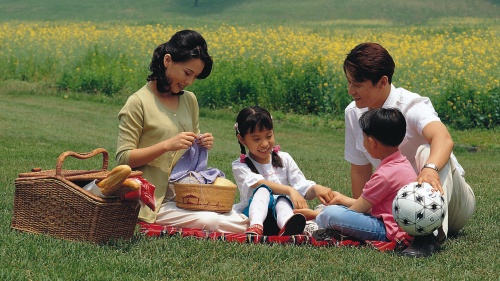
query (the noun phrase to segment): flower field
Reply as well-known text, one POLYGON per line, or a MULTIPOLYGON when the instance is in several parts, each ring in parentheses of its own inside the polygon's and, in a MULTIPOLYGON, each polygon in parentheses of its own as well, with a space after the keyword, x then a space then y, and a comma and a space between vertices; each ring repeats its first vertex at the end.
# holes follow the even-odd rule
MULTIPOLYGON (((368 41, 380 43, 389 50, 396 62, 396 71, 393 81, 396 87, 403 87, 431 98, 442 119, 450 125, 460 128, 482 127, 493 128, 500 125, 500 52, 499 26, 492 25, 464 25, 455 26, 380 28, 333 28, 237 27, 227 25, 194 28, 207 39, 209 50, 215 61, 214 70, 209 78, 196 83, 189 89, 196 93, 201 106, 213 108, 236 107, 259 104, 276 111, 310 114, 331 118, 342 117, 344 107, 350 102, 342 66, 345 55, 357 44, 368 41)), ((155 47, 181 28, 165 25, 130 25, 120 24, 8 22, 0 24, 0 79, 40 82, 71 92, 82 92, 125 98, 144 84, 151 54, 155 47)))

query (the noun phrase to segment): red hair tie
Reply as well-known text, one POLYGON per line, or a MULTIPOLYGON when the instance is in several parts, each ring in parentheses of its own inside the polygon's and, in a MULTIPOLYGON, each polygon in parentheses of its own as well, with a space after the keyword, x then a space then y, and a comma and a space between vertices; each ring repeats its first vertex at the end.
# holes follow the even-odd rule
POLYGON ((245 163, 246 155, 244 154, 240 154, 240 163, 245 163))
POLYGON ((277 145, 273 148, 273 152, 276 153, 279 151, 280 151, 280 147, 281 146, 277 145))

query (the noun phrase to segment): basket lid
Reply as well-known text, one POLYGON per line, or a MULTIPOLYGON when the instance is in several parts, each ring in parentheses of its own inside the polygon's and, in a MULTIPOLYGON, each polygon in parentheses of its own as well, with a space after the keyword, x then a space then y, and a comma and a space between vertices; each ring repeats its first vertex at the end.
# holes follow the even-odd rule
MULTIPOLYGON (((96 179, 101 180, 107 177, 110 171, 106 170, 61 170, 60 176, 64 177, 66 179, 71 181, 80 180, 92 180, 96 179)), ((22 179, 25 178, 39 178, 56 177, 56 170, 42 170, 40 171, 36 171, 21 173, 18 174, 18 178, 22 179)), ((142 176, 142 171, 132 171, 129 177, 135 177, 142 176)))
MULTIPOLYGON (((40 178, 55 177, 59 176, 71 181, 80 180, 93 180, 95 179, 102 180, 111 172, 107 170, 108 166, 108 154, 106 150, 102 148, 99 148, 87 153, 80 153, 69 151, 63 152, 58 158, 56 164, 56 169, 48 170, 43 170, 39 167, 33 168, 30 172, 18 173, 18 179, 29 178, 40 178), (69 156, 79 159, 86 159, 102 153, 103 157, 103 161, 101 169, 97 170, 68 170, 62 168, 65 158, 69 156)), ((129 177, 134 177, 143 175, 141 171, 132 171, 129 177)))
MULTIPOLYGON (((109 172, 105 170, 61 170, 60 175, 61 176, 67 179, 76 178, 82 178, 102 179, 106 177, 109 172)), ((37 171, 37 169, 32 169, 32 171, 30 172, 19 173, 18 176, 20 178, 41 178, 52 177, 56 176, 56 170, 41 170, 37 171)))

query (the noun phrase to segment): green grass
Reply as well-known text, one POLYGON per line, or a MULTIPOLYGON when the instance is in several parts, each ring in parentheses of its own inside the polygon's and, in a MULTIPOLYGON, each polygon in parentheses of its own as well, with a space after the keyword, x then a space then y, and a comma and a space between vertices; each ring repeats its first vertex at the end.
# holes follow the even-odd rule
POLYGON ((199 6, 194 8, 194 0, 169 0, 165 1, 155 0, 140 1, 128 0, 96 1, 98 0, 75 1, 47 0, 43 1, 25 0, 5 0, 0 3, 0 20, 62 21, 86 21, 143 23, 157 23, 190 26, 202 24, 220 24, 221 22, 232 25, 259 25, 263 24, 276 25, 308 25, 312 24, 328 26, 335 25, 357 25, 366 26, 409 25, 430 23, 451 18, 486 18, 498 20, 500 12, 499 2, 495 0, 448 0, 436 1, 428 0, 412 1, 388 0, 383 2, 366 0, 342 1, 323 0, 307 1, 298 0, 278 1, 256 0, 251 1, 235 0, 199 0, 199 6))
MULTIPOLYGON (((14 181, 18 173, 29 171, 33 166, 54 170, 57 157, 65 151, 87 152, 101 146, 110 152, 110 166, 115 165, 114 156, 118 121, 116 116, 124 100, 111 97, 91 95, 60 93, 40 82, 2 81, 0 88, 0 207, 0 280, 312 280, 498 280, 500 276, 498 195, 497 186, 500 181, 500 138, 497 130, 450 130, 457 146, 455 154, 467 172, 466 178, 476 193, 477 208, 472 220, 459 235, 448 240, 439 253, 427 259, 409 259, 364 248, 317 248, 305 246, 251 245, 189 239, 179 237, 152 239, 137 235, 130 241, 119 241, 100 246, 86 243, 65 241, 46 236, 15 231, 10 228, 14 196, 14 181)), ((406 25, 447 26, 444 30, 460 31, 464 22, 471 28, 481 29, 491 23, 498 27, 499 0, 387 1, 334 1, 200 0, 198 8, 191 8, 195 0, 139 1, 124 0, 120 1, 2 0, 0 4, 0 21, 90 21, 102 24, 122 22, 132 25, 158 23, 186 28, 205 25, 214 27, 225 24, 247 26, 271 26, 286 25, 334 35, 337 27, 362 34, 406 25)), ((343 158, 343 123, 333 119, 325 126, 320 117, 291 115, 275 113, 277 142, 294 157, 307 177, 331 188, 350 194, 349 165, 343 158)), ((230 162, 238 157, 239 151, 232 127, 238 108, 215 110, 201 109, 201 131, 211 131, 217 139, 210 154, 209 166, 217 167, 231 177, 230 162)), ((85 160, 66 159, 64 169, 93 169, 100 166, 101 158, 85 160)), ((316 200, 311 202, 311 207, 317 204, 316 200)))
MULTIPOLYGON (((480 145, 480 150, 472 154, 463 149, 457 151, 456 155, 467 172, 467 180, 473 187, 478 201, 475 215, 459 236, 448 239, 440 252, 429 258, 414 260, 365 248, 318 248, 307 246, 253 245, 218 242, 175 237, 169 238, 147 238, 137 235, 130 241, 120 241, 100 246, 78 242, 72 242, 16 231, 10 229, 14 196, 14 181, 18 173, 29 171, 33 166, 54 170, 57 157, 64 151, 86 152, 101 146, 110 152, 110 166, 114 165, 115 142, 117 131, 117 113, 121 106, 113 103, 107 104, 100 101, 66 99, 62 97, 38 95, 33 91, 20 92, 0 90, 0 119, 0 156, 2 163, 0 174, 0 238, 0 279, 5 280, 262 280, 373 280, 382 279, 429 280, 498 280, 499 257, 497 253, 499 232, 498 223, 498 196, 497 185, 500 180, 500 153, 497 136, 489 131, 470 131, 465 134, 457 134, 456 142, 465 145, 480 145)), ((292 154, 307 177, 341 192, 349 192, 349 166, 343 158, 343 130, 312 126, 307 118, 281 117, 276 122, 277 141, 284 150, 292 154)), ((215 148, 209 154, 209 166, 219 168, 231 177, 230 162, 238 157, 239 150, 232 130, 236 112, 202 110, 201 130, 212 132, 216 138, 215 148)), ((69 160, 64 162, 64 169, 90 169, 100 167, 101 159, 69 160)), ((319 203, 313 200, 311 207, 319 203)))

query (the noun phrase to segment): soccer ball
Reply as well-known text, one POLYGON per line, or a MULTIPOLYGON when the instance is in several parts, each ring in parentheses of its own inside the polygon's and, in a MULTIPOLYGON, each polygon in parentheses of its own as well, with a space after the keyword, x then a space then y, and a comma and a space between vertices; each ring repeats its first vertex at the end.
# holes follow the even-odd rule
POLYGON ((393 201, 392 208, 393 215, 395 220, 401 229, 411 235, 416 236, 431 234, 435 230, 440 227, 444 219, 446 212, 445 202, 443 197, 439 191, 434 191, 432 187, 429 183, 423 182, 420 186, 417 182, 413 182, 401 187, 393 201))

